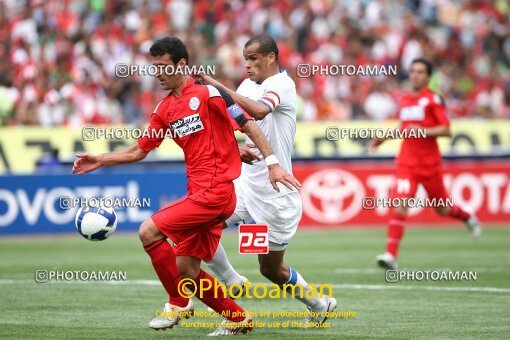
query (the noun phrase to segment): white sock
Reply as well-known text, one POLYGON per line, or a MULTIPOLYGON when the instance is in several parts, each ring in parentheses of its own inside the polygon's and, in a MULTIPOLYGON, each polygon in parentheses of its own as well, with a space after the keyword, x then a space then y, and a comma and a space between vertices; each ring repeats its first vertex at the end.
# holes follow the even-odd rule
POLYGON ((319 292, 315 291, 315 294, 311 293, 315 290, 313 286, 309 286, 302 276, 294 269, 289 266, 289 271, 290 273, 289 278, 285 284, 291 284, 300 285, 303 289, 303 293, 301 297, 300 294, 301 290, 296 288, 294 291, 295 293, 295 298, 297 299, 306 305, 311 307, 313 311, 322 310, 326 307, 324 300, 324 298, 320 296, 319 292), (308 297, 312 295, 314 297, 308 297))
POLYGON ((243 278, 233 267, 228 260, 226 253, 220 242, 214 255, 210 261, 206 262, 208 266, 218 278, 222 281, 228 286, 235 284, 242 284, 243 278))

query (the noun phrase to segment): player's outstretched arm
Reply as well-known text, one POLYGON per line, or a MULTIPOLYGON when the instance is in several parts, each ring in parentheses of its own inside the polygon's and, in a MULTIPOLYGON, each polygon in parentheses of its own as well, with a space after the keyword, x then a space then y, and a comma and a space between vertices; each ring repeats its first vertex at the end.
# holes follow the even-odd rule
POLYGON ((449 125, 441 125, 439 126, 427 128, 425 130, 425 135, 428 137, 451 137, 452 135, 451 130, 449 125))
POLYGON ((260 102, 250 99, 239 94, 235 91, 230 89, 218 81, 204 74, 196 75, 200 80, 209 84, 216 87, 220 88, 232 97, 233 101, 239 105, 246 113, 252 117, 258 120, 262 119, 271 112, 269 107, 260 102))
POLYGON ((97 155, 86 153, 75 154, 79 158, 74 163, 72 173, 81 175, 95 170, 103 166, 114 165, 119 164, 136 162, 145 158, 148 152, 141 149, 137 143, 129 147, 118 151, 97 155))
POLYGON ((373 153, 377 147, 384 143, 386 139, 380 138, 374 138, 376 139, 372 139, 366 146, 365 149, 365 153, 373 153))
POLYGON ((250 138, 263 155, 268 166, 270 181, 274 189, 278 192, 280 191, 276 183, 279 182, 281 183, 291 190, 295 189, 299 190, 301 187, 301 183, 278 164, 278 160, 274 154, 269 142, 255 122, 249 119, 242 127, 244 131, 250 138))

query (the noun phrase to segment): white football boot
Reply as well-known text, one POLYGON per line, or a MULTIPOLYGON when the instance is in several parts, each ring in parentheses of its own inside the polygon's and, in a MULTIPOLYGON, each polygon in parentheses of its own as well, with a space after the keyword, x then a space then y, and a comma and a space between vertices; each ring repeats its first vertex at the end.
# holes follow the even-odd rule
POLYGON ((477 217, 474 213, 471 213, 469 219, 465 222, 466 226, 470 233, 473 239, 478 239, 481 235, 482 229, 479 221, 477 217))
POLYGON ((247 315, 243 321, 237 322, 230 321, 225 319, 216 330, 208 334, 208 336, 229 336, 239 334, 245 334, 253 330, 253 321, 250 315, 247 315))
POLYGON ((379 266, 385 269, 390 270, 396 270, 398 269, 398 265, 394 256, 387 252, 378 256, 377 255, 376 260, 379 266))
POLYGON ((321 309, 314 309, 307 305, 309 311, 307 320, 304 326, 306 328, 313 328, 315 327, 319 328, 319 326, 323 325, 330 316, 326 313, 333 311, 337 306, 337 302, 335 298, 325 295, 323 299, 324 299, 324 307, 321 309))
POLYGON ((194 307, 192 299, 189 299, 188 305, 185 307, 180 307, 172 305, 168 303, 165 304, 164 309, 162 313, 151 320, 149 325, 152 329, 159 330, 165 330, 168 328, 173 328, 173 326, 177 326, 182 318, 188 319, 193 315, 194 311, 194 307))

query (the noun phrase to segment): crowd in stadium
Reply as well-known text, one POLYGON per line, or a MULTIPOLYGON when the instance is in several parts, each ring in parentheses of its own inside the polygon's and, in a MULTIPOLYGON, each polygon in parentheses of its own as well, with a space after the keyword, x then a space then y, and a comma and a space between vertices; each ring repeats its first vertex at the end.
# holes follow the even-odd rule
POLYGON ((281 1, 259 0, 175 0, 143 1, 99 0, 29 1, 3 0, 0 6, 0 125, 57 125, 80 126, 86 124, 119 123, 145 124, 155 105, 165 94, 154 79, 147 76, 115 77, 116 63, 150 64, 148 49, 154 39, 169 35, 179 36, 188 46, 192 63, 198 65, 216 65, 216 78, 234 88, 244 79, 242 48, 248 38, 263 33, 273 36, 278 41, 280 65, 295 79, 299 96, 298 119, 303 121, 326 120, 369 119, 381 120, 395 117, 398 97, 406 88, 406 74, 412 59, 422 56, 432 61, 436 67, 431 86, 444 96, 451 117, 486 118, 510 118, 510 4, 505 0, 341 0, 281 1), (299 63, 341 65, 398 65, 398 76, 315 76, 303 79, 297 76, 296 67, 299 63))

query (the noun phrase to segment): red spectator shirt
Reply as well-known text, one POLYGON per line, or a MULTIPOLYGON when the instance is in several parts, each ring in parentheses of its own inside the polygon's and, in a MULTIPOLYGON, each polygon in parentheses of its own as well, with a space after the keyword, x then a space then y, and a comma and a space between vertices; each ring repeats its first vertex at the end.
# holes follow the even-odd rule
MULTIPOLYGON (((138 141, 139 147, 147 152, 159 146, 164 138, 156 134, 152 130, 163 130, 173 137, 174 141, 183 149, 188 182, 188 190, 191 194, 199 190, 216 186, 217 184, 231 182, 240 175, 241 165, 238 147, 233 132, 232 124, 227 112, 225 103, 217 89, 212 86, 195 84, 194 78, 190 78, 180 97, 176 97, 170 92, 156 107, 151 117, 148 132, 153 132, 150 136, 143 136, 138 141)), ((163 186, 165 179, 161 179, 163 186)))
MULTIPOLYGON (((441 97, 429 89, 425 88, 417 94, 407 93, 402 96, 399 102, 399 118, 401 122, 401 129, 405 129, 411 125, 417 125, 422 128, 428 128, 440 126, 449 126, 450 123, 446 111, 444 103, 441 97)), ((433 168, 441 165, 442 159, 438 145, 435 137, 428 137, 426 138, 407 138, 403 141, 400 152, 396 160, 398 166, 403 167, 422 168, 423 171, 429 168, 433 168)))

